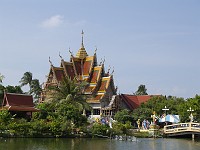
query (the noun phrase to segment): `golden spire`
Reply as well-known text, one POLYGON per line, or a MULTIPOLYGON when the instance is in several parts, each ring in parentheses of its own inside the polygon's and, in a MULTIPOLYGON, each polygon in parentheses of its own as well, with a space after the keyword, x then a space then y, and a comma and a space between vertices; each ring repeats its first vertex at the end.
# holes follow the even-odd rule
POLYGON ((81 48, 84 48, 83 40, 83 36, 84 34, 83 29, 81 33, 82 35, 82 39, 81 48))
POLYGON ((76 56, 77 57, 81 59, 83 59, 88 56, 88 55, 84 47, 83 41, 83 37, 84 33, 82 29, 81 35, 82 33, 82 40, 81 47, 77 53, 76 56))

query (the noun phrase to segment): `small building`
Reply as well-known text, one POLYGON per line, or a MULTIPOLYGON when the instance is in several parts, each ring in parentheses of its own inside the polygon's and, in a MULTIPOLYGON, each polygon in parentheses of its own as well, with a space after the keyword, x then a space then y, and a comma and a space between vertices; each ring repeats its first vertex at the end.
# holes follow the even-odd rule
POLYGON ((120 94, 119 96, 121 104, 120 103, 121 107, 119 108, 123 109, 127 109, 131 111, 138 108, 141 104, 146 102, 151 98, 154 96, 159 96, 157 95, 136 95, 124 94, 120 94))
POLYGON ((2 109, 0 110, 8 110, 12 115, 16 115, 17 118, 23 118, 30 119, 32 116, 32 112, 37 112, 40 110, 34 107, 33 99, 32 95, 21 94, 11 93, 6 93, 5 92, 4 97, 2 104, 2 109))

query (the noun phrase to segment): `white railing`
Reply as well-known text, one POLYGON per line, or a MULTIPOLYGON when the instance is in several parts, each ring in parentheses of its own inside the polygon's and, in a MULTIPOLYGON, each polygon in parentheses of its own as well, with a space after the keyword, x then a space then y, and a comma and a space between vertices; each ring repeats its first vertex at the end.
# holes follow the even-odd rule
POLYGON ((192 122, 188 123, 183 123, 175 124, 164 126, 164 133, 167 134, 177 133, 186 132, 199 132, 200 134, 200 123, 195 123, 192 122))

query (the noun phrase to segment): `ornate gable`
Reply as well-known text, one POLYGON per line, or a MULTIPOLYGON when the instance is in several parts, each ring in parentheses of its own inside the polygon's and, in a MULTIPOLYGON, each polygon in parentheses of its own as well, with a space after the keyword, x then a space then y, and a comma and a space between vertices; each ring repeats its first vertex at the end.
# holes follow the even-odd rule
MULTIPOLYGON (((51 62, 51 67, 49 75, 47 81, 46 85, 55 85, 59 86, 59 83, 63 78, 68 77, 72 79, 76 78, 81 81, 87 81, 88 83, 85 88, 84 93, 84 94, 88 96, 87 101, 87 102, 96 108, 103 109, 100 107, 106 107, 106 105, 110 104, 112 96, 116 94, 116 89, 114 86, 113 76, 109 74, 109 72, 110 68, 107 73, 105 73, 104 66, 105 61, 104 60, 98 64, 97 62, 96 49, 93 56, 88 56, 88 53, 87 53, 83 43, 83 31, 82 33, 82 41, 81 46, 76 55, 77 56, 73 56, 72 52, 70 51, 71 54, 70 61, 68 62, 61 58, 61 63, 60 67, 54 67, 51 62)), ((44 96, 43 98, 42 96, 41 100, 45 100, 44 96)), ((45 97, 45 88, 43 94, 45 97)), ((110 106, 107 106, 110 108, 111 104, 110 106)))

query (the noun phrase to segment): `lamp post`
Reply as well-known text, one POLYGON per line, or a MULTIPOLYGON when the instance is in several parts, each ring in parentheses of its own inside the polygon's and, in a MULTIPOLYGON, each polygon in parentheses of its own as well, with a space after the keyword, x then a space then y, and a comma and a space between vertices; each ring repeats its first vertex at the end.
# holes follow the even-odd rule
POLYGON ((166 119, 166 115, 167 117, 166 111, 170 110, 165 106, 162 110, 165 111, 165 123, 167 126, 166 119))
POLYGON ((192 112, 195 110, 191 109, 191 107, 186 111, 190 112, 190 117, 189 115, 190 121, 191 123, 193 121, 193 117, 192 112))

